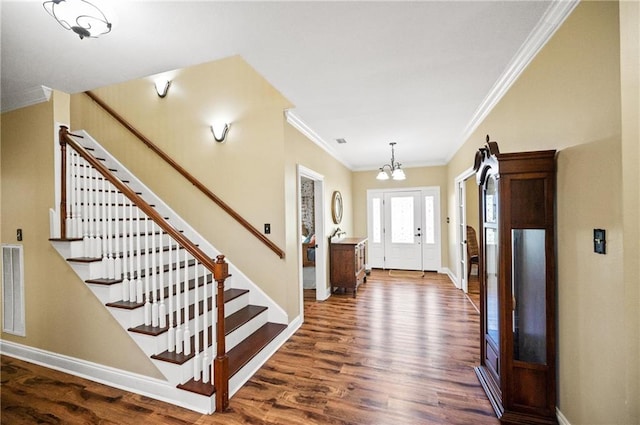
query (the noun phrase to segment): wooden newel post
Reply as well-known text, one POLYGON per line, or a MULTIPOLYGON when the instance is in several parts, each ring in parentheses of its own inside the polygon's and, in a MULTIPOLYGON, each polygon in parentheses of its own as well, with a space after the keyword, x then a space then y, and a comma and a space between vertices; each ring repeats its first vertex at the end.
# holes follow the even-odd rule
POLYGON ((217 316, 216 334, 217 352, 214 362, 214 383, 216 390, 216 412, 222 412, 228 408, 229 402, 229 360, 226 352, 225 343, 225 327, 224 322, 225 318, 224 309, 224 283, 228 276, 228 263, 226 263, 224 255, 218 255, 214 264, 214 278, 217 283, 217 294, 216 298, 217 316))
POLYGON ((68 127, 64 126, 60 126, 59 135, 59 140, 61 151, 61 166, 60 195, 61 193, 59 213, 60 223, 60 238, 65 240, 67 235, 66 230, 66 223, 67 213, 66 209, 67 201, 67 185, 66 178, 67 174, 66 165, 66 150, 67 146, 65 137, 68 133, 68 127))

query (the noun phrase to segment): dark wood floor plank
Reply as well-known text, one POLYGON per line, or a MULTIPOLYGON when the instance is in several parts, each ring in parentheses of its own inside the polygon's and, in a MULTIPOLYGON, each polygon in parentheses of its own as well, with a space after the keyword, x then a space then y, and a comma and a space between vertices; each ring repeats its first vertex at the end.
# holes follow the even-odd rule
POLYGON ((477 311, 467 296, 455 288, 446 276, 428 273, 422 278, 390 277, 386 271, 374 270, 365 284, 360 286, 357 299, 348 295, 333 295, 328 301, 316 302, 315 295, 305 297, 305 323, 231 400, 229 413, 206 416, 7 357, 2 357, 1 424, 141 424, 255 425, 264 424, 302 425, 317 424, 344 425, 367 424, 403 425, 450 424, 499 425, 492 409, 472 369, 479 361, 479 319, 477 311))

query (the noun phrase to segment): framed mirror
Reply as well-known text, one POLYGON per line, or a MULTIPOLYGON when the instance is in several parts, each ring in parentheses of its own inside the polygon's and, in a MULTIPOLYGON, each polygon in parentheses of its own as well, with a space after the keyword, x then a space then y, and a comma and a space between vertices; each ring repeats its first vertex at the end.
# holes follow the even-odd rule
POLYGON ((332 200, 331 204, 333 223, 338 224, 341 222, 343 213, 343 202, 341 194, 339 191, 334 191, 332 196, 332 200))

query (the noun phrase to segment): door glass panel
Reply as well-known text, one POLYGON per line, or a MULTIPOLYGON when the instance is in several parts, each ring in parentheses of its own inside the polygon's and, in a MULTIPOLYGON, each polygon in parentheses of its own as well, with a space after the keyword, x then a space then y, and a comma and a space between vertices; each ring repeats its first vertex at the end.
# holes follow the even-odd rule
POLYGON ((425 243, 430 244, 435 244, 435 217, 434 202, 435 204, 434 196, 430 195, 425 197, 425 224, 425 243))
POLYGON ((381 232, 381 198, 374 198, 372 201, 372 209, 373 231, 373 243, 382 243, 381 232))
POLYGON ((498 245, 497 230, 493 228, 485 228, 485 239, 484 243, 485 249, 485 260, 486 298, 486 332, 497 346, 499 343, 499 333, 498 302, 498 245))
POLYGON ((491 223, 495 223, 497 218, 496 216, 497 206, 497 191, 495 178, 493 176, 489 176, 486 183, 485 196, 484 194, 485 212, 485 221, 491 223))
POLYGON ((512 273, 513 309, 514 359, 534 363, 546 364, 546 264, 545 257, 545 229, 512 229, 512 273))
POLYGON ((391 242, 395 244, 414 244, 414 199, 412 196, 402 197, 391 197, 391 242))

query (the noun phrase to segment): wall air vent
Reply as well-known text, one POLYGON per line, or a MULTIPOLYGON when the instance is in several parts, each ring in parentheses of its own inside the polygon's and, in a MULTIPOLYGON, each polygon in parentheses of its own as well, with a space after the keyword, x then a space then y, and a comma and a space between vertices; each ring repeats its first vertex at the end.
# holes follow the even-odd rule
POLYGON ((2 291, 3 313, 3 331, 14 335, 25 336, 24 283, 23 250, 22 245, 2 245, 2 291))

